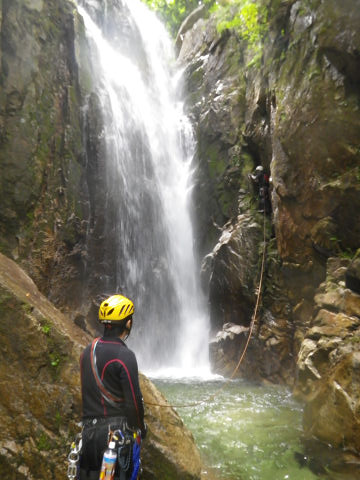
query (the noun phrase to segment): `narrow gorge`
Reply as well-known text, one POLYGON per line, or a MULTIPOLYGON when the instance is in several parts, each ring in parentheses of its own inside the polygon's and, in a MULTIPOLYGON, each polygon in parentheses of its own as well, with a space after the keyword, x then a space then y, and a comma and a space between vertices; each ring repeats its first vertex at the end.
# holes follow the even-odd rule
MULTIPOLYGON (((228 377, 233 373, 247 338, 258 294, 261 300, 249 346, 235 377, 251 384, 282 386, 303 406, 302 437, 305 446, 322 446, 337 453, 343 477, 324 470, 323 478, 360 479, 360 30, 360 0, 261 0, 254 2, 258 29, 246 26, 219 28, 223 17, 201 5, 184 21, 175 40, 171 40, 158 20, 138 0, 0 0, 1 23, 0 152, 0 223, 1 393, 0 474, 7 479, 65 479, 67 453, 80 421, 78 356, 81 350, 99 330, 97 311, 101 296, 118 290, 132 297, 137 308, 137 325, 130 343, 148 370, 170 369, 204 371, 211 365, 212 374, 228 377), (259 211, 259 198, 250 176, 260 165, 270 178, 271 212, 259 211), (262 255, 266 254, 261 292, 259 288, 262 255)), ((192 435, 175 410, 148 406, 149 437, 143 448, 144 479, 209 479, 192 435)), ((145 376, 141 378, 145 402, 164 404, 165 398, 145 376)), ((229 15, 237 15, 240 2, 223 2, 229 15)))

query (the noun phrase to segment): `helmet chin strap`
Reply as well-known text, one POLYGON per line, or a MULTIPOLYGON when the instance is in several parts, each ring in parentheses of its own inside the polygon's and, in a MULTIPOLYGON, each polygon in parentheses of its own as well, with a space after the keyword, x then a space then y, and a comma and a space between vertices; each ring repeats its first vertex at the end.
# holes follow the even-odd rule
POLYGON ((130 328, 129 328, 126 326, 124 331, 128 333, 122 338, 124 342, 125 341, 126 341, 130 335, 132 327, 132 320, 130 320, 126 323, 130 322, 130 328))

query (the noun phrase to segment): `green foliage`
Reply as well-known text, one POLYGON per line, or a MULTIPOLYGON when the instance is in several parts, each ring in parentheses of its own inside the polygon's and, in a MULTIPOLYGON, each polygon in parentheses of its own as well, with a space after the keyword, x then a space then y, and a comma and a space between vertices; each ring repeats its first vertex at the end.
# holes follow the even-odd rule
POLYGON ((42 325, 41 329, 44 334, 48 336, 50 333, 51 329, 51 325, 49 323, 46 322, 42 325))
POLYGON ((267 19, 267 8, 258 1, 254 0, 228 0, 220 5, 216 4, 212 9, 217 19, 217 29, 220 34, 226 30, 232 30, 242 39, 247 42, 248 46, 253 50, 254 54, 253 58, 248 66, 259 65, 262 53, 262 40, 268 28, 267 19))
POLYGON ((55 352, 51 352, 49 355, 50 361, 51 366, 55 368, 57 368, 59 366, 61 358, 60 358, 59 354, 55 352))
POLYGON ((50 332, 51 327, 48 325, 46 325, 42 327, 42 330, 44 334, 48 335, 50 332))
POLYGON ((39 451, 48 451, 52 448, 50 440, 45 433, 42 433, 38 436, 37 441, 37 447, 39 451))
POLYGON ((154 11, 158 14, 160 18, 165 24, 172 37, 175 38, 180 27, 185 18, 197 7, 202 4, 210 8, 215 2, 215 0, 201 0, 203 1, 195 0, 141 0, 145 3, 154 11))
POLYGON ((23 303, 22 306, 23 311, 27 314, 30 314, 33 310, 33 309, 32 305, 31 305, 27 303, 23 303))

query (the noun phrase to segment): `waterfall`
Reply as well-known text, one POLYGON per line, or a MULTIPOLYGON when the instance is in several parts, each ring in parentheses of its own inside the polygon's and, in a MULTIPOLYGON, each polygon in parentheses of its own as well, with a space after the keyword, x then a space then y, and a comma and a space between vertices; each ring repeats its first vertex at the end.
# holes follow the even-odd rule
POLYGON ((184 113, 181 95, 181 72, 176 71, 172 43, 165 29, 153 13, 138 0, 83 0, 78 9, 84 20, 88 40, 92 50, 93 80, 104 120, 103 136, 107 182, 107 201, 116 207, 111 217, 105 219, 107 232, 111 232, 115 246, 116 289, 133 299, 135 306, 134 326, 129 343, 138 356, 140 368, 145 371, 166 368, 178 368, 184 375, 208 370, 208 318, 201 293, 194 257, 192 231, 189 208, 189 197, 191 189, 191 163, 195 147, 191 124, 184 113))

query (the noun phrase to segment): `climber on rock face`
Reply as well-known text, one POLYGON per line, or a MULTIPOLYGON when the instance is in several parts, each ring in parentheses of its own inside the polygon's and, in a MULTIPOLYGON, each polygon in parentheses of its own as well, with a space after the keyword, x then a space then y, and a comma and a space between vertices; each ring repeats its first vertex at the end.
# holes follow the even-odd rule
POLYGON ((251 180, 255 187, 259 198, 259 212, 264 213, 268 215, 270 214, 272 210, 270 196, 270 180, 269 176, 265 172, 263 166, 259 165, 255 169, 254 173, 249 174, 248 177, 251 180))

